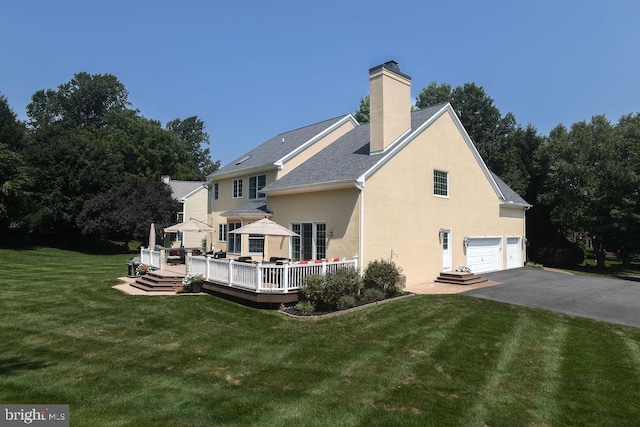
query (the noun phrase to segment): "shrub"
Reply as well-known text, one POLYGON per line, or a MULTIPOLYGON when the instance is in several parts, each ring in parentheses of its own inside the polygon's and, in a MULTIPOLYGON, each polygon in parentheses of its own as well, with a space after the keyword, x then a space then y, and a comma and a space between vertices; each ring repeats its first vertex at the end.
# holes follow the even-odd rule
POLYGON ((361 279, 357 271, 353 268, 341 268, 333 272, 329 273, 323 277, 321 276, 308 276, 302 289, 303 297, 313 303, 317 308, 331 310, 337 308, 340 298, 345 295, 355 297, 358 293, 361 287, 361 279))
POLYGON ((362 296, 365 301, 373 302, 378 301, 379 301, 385 298, 385 293, 382 291, 378 289, 374 288, 366 288, 368 289, 364 289, 362 296))
POLYGON ((395 290, 400 278, 401 270, 393 261, 381 260, 376 260, 369 263, 366 269, 364 277, 364 286, 366 289, 371 288, 378 289, 386 295, 390 296, 395 294, 395 290))
POLYGON ((350 295, 344 295, 339 298, 337 305, 338 310, 344 310, 355 306, 356 301, 354 297, 350 295))
POLYGON ((309 301, 299 301, 295 306, 296 310, 298 310, 301 314, 308 315, 312 313, 315 309, 314 305, 309 301))

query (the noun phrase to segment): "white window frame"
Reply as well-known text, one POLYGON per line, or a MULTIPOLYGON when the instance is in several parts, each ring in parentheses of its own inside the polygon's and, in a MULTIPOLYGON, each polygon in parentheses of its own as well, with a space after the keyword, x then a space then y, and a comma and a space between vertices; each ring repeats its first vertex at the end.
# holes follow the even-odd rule
POLYGON ((213 200, 218 200, 219 196, 219 183, 214 183, 213 192, 213 200))
POLYGON ((218 225, 218 242, 227 242, 227 223, 221 223, 219 224, 218 225))
POLYGON ((242 253, 242 235, 240 234, 230 233, 234 230, 242 226, 242 222, 228 222, 227 225, 227 248, 229 253, 238 255, 242 253), (229 243, 231 239, 234 239, 233 248, 233 252, 229 247, 229 243), (236 248, 236 243, 239 243, 239 248, 236 248))
POLYGON ((232 198, 237 199, 239 199, 243 197, 243 179, 241 178, 239 179, 235 179, 233 180, 232 191, 232 198))
POLYGON ((262 174, 260 175, 250 176, 248 179, 249 183, 248 200, 254 200, 263 199, 267 196, 263 193, 260 193, 260 191, 266 184, 266 174, 262 174), (260 178, 264 178, 264 183, 261 187, 259 182, 260 178), (252 179, 254 181, 254 185, 252 188, 252 179))
POLYGON ((434 197, 444 198, 448 198, 450 193, 449 188, 449 173, 450 172, 438 169, 433 169, 433 193, 434 197), (442 178, 435 176, 438 174, 443 174, 445 179, 444 183, 446 194, 439 194, 442 190, 442 184, 440 183, 438 178, 442 178))
POLYGON ((264 252, 264 245, 265 239, 264 235, 260 235, 250 234, 248 236, 248 253, 251 254, 263 254, 264 252), (263 242, 262 243, 262 247, 260 250, 256 251, 252 251, 252 242, 257 242, 259 241, 263 242))
MULTIPOLYGON (((311 224, 312 228, 312 254, 308 258, 308 254, 304 254, 306 259, 315 260, 325 258, 327 257, 328 237, 328 232, 326 222, 322 221, 297 221, 289 223, 289 229, 293 231, 294 229, 294 225, 297 225, 299 230, 302 231, 302 224, 311 224), (324 239, 321 243, 324 251, 324 256, 320 256, 318 253, 318 244, 322 239, 321 234, 324 234, 324 239), (317 230, 320 225, 321 230, 317 230)), ((296 238, 298 241, 298 246, 300 247, 298 253, 302 253, 304 243, 302 241, 303 236, 297 237, 295 236, 290 238, 289 253, 289 258, 292 260, 298 261, 298 259, 294 259, 294 242, 296 238)))

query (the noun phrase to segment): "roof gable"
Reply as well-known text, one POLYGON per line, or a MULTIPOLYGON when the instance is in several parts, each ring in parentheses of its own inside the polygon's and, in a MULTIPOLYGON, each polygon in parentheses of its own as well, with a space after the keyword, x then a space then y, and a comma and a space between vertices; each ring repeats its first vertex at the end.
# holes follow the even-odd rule
POLYGON ((273 137, 219 169, 210 176, 214 178, 226 175, 233 175, 256 169, 273 167, 271 168, 281 167, 283 163, 290 159, 323 136, 341 124, 347 121, 352 121, 356 126, 357 123, 350 114, 330 119, 307 126, 281 133, 273 137))
POLYGON ((202 181, 189 181, 171 180, 168 185, 170 186, 172 193, 172 197, 178 200, 191 196, 195 192, 203 188, 206 182, 202 181))
POLYGON ((411 130, 404 134, 383 153, 370 155, 370 127, 368 123, 360 125, 346 134, 286 175, 262 188, 263 193, 291 192, 302 191, 314 187, 335 188, 339 186, 364 186, 367 178, 389 161, 393 156, 430 126, 433 122, 444 114, 449 114, 496 194, 502 202, 524 207, 531 206, 505 183, 489 170, 450 104, 445 102, 413 112, 411 116, 411 130))

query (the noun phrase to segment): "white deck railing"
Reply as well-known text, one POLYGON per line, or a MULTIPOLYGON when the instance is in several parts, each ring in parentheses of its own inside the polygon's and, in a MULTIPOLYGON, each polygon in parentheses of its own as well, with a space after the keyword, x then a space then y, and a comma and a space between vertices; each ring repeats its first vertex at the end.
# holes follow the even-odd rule
POLYGON ((347 267, 357 268, 357 259, 336 261, 309 262, 305 264, 301 263, 286 263, 282 265, 256 263, 258 264, 240 262, 229 259, 216 259, 204 256, 193 256, 187 258, 189 263, 188 270, 190 274, 201 274, 206 281, 214 282, 232 287, 236 287, 260 293, 285 293, 298 290, 303 284, 306 277, 312 275, 323 275, 347 267))
POLYGON ((161 268, 161 261, 162 255, 160 250, 155 250, 151 248, 141 248, 141 257, 140 259, 142 264, 148 265, 155 268, 161 268))

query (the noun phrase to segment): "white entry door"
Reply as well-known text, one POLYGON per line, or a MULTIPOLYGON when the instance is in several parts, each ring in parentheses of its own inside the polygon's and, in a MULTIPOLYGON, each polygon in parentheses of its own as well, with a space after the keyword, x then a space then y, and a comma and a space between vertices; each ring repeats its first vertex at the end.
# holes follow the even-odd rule
POLYGON ((444 230, 442 236, 442 271, 447 272, 451 271, 452 267, 451 238, 451 230, 444 230))

